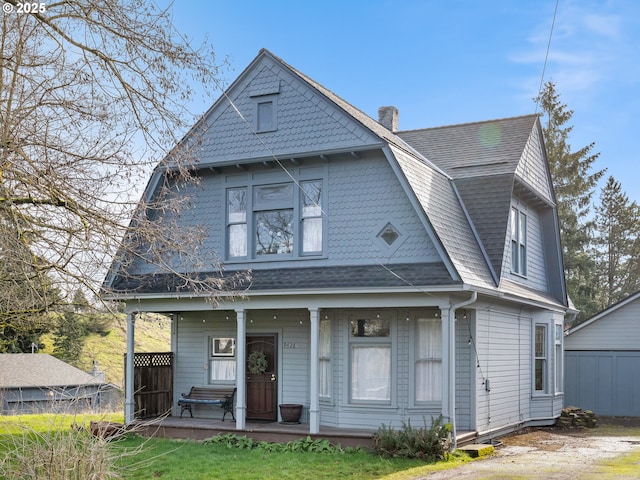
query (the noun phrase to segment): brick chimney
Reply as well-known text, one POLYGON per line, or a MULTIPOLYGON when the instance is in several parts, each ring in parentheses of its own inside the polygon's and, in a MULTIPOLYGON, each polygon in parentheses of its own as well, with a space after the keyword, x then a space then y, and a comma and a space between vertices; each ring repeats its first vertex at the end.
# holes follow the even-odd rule
POLYGON ((383 106, 378 109, 378 123, 385 127, 393 132, 398 132, 398 119, 399 113, 398 109, 394 106, 383 106))

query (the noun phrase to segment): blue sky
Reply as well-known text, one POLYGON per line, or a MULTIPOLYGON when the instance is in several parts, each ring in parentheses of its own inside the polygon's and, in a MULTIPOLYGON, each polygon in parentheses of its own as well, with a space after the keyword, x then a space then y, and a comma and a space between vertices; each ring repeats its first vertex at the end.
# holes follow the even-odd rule
MULTIPOLYGON (((446 125, 535 113, 534 100, 541 82, 556 0, 358 0, 326 1, 176 0, 172 8, 175 26, 196 46, 206 34, 220 58, 227 58, 230 66, 222 75, 227 84, 234 80, 264 47, 375 119, 379 105, 398 106, 400 130, 446 125)), ((559 0, 544 79, 554 81, 564 103, 574 111, 570 141, 574 151, 593 141, 600 157, 594 166, 619 180, 630 199, 640 203, 640 126, 640 2, 633 0, 559 0)), ((211 104, 202 104, 196 113, 203 113, 211 104)))

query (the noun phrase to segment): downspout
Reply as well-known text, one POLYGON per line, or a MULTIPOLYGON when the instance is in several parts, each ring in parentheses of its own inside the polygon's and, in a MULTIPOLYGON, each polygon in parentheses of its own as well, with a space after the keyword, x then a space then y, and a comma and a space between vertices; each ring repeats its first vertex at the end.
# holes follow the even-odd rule
POLYGON ((456 415, 455 413, 456 401, 456 372, 455 349, 456 338, 455 331, 456 311, 461 308, 477 302, 477 291, 472 291, 470 299, 451 306, 449 310, 449 320, 448 324, 449 332, 449 376, 449 388, 448 403, 449 414, 452 430, 452 438, 451 451, 455 450, 457 446, 456 415))

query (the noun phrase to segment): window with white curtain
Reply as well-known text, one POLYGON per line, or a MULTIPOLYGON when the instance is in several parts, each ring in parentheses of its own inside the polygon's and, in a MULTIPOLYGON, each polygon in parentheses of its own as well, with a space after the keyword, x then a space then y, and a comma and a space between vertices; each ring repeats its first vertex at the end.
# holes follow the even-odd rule
POLYGON ((227 219, 228 257, 232 258, 243 257, 247 256, 247 188, 234 188, 227 190, 227 219))
POLYGON ((320 320, 319 345, 319 374, 320 380, 319 395, 321 398, 328 399, 331 397, 331 383, 332 379, 331 370, 331 323, 330 319, 326 318, 320 320))
POLYGON ((442 365, 442 323, 440 318, 420 318, 416 320, 415 351, 415 402, 442 401, 442 382, 443 378, 442 365))
POLYGON ((210 337, 209 342, 210 347, 209 362, 209 379, 210 383, 225 382, 234 382, 236 378, 235 337, 210 337))
POLYGON ((351 320, 350 351, 350 373, 351 385, 350 398, 352 402, 362 402, 391 403, 391 348, 390 319, 377 317, 351 320))

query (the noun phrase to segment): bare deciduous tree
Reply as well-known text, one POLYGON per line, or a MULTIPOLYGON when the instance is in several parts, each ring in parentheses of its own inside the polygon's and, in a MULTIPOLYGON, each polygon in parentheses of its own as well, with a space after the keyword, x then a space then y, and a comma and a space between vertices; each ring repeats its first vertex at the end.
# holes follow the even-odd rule
MULTIPOLYGON (((189 273, 213 271, 220 265, 215 257, 197 250, 204 233, 199 229, 172 228, 171 218, 189 199, 171 193, 185 182, 198 182, 193 167, 197 145, 179 145, 178 139, 195 120, 186 107, 196 93, 189 85, 200 85, 207 94, 217 86, 219 71, 212 47, 207 44, 195 51, 173 28, 169 11, 160 11, 154 2, 145 0, 65 0, 46 3, 46 11, 31 14, 3 11, 0 43, 0 258, 3 268, 10 265, 14 276, 29 280, 32 294, 40 300, 29 304, 46 310, 56 298, 44 295, 43 278, 65 292, 75 291, 80 283, 95 293, 116 249, 122 263, 140 258, 157 266, 156 271, 179 276, 182 286, 190 291, 213 292, 225 288, 218 278, 189 273), (139 199, 140 191, 155 164, 160 187, 152 198, 139 199)), ((5 0, 4 4, 17 6, 16 0, 5 0)))

